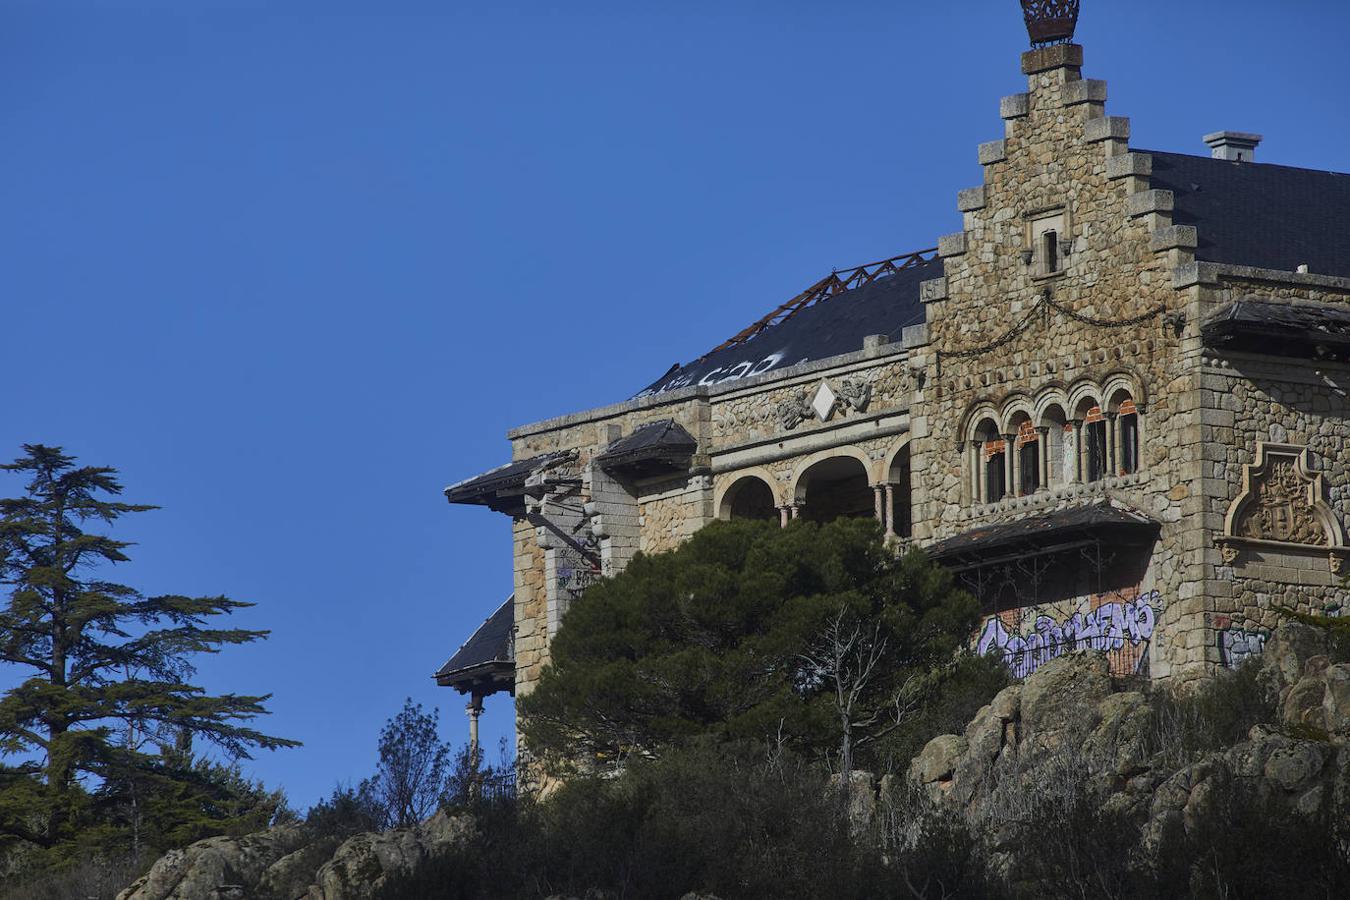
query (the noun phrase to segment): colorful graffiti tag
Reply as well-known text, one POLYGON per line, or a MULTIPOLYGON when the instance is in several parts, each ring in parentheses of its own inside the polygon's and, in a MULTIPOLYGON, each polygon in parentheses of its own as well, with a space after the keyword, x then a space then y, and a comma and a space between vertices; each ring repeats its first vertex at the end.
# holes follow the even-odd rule
POLYGON ((1120 600, 1118 594, 1098 595, 1075 602, 1053 604, 1050 608, 1028 607, 1009 610, 989 618, 985 623, 976 641, 976 649, 981 655, 998 653, 1016 678, 1024 678, 1048 661, 1070 652, 1087 649, 1108 653, 1112 675, 1138 674, 1146 667, 1149 645, 1154 633, 1160 596, 1158 590, 1135 595, 1130 600, 1120 600), (1054 613, 1066 607, 1080 607, 1072 612, 1054 613), (1023 634, 1022 629, 1029 619, 1032 627, 1023 634))

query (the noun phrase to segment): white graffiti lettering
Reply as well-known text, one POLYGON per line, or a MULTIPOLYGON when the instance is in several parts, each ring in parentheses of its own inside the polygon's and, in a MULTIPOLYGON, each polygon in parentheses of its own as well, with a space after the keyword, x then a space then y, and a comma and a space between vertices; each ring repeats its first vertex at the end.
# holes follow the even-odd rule
POLYGON ((1061 623, 1047 615, 1036 616, 1032 631, 1024 635, 1009 633, 1001 619, 995 616, 987 620, 977 641, 976 650, 981 655, 999 653, 1016 678, 1024 678, 1048 661, 1073 651, 1087 649, 1111 652, 1150 641, 1153 635, 1156 621, 1155 605, 1161 597, 1159 591, 1151 591, 1126 602, 1110 602, 1084 613, 1074 613, 1061 623))
MULTIPOLYGON (((784 351, 779 351, 765 357, 758 361, 744 360, 729 366, 716 367, 704 374, 697 383, 702 386, 710 386, 762 374, 778 366, 784 358, 784 351)), ((693 383, 693 375, 683 374, 658 386, 644 390, 633 398, 638 399, 680 389, 693 383)))
POLYGON ((1263 653, 1268 635, 1262 632, 1228 628, 1219 632, 1218 639, 1221 662, 1226 668, 1236 668, 1247 660, 1263 653))

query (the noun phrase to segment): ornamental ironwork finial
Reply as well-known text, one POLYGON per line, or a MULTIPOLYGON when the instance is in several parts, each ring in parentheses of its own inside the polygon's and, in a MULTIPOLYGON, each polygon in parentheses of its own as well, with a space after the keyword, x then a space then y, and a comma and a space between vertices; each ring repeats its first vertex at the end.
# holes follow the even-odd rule
POLYGON ((1033 47, 1040 47, 1058 43, 1067 43, 1073 38, 1079 13, 1080 0, 1021 0, 1025 21, 1033 47))

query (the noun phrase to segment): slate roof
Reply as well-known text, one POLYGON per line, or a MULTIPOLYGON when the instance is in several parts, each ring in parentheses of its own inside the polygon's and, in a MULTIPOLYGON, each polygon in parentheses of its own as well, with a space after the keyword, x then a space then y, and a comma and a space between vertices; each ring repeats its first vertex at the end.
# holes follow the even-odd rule
POLYGON ((500 494, 520 491, 528 478, 537 468, 564 457, 567 453, 551 453, 509 463, 447 487, 444 492, 449 503, 476 504, 494 506, 500 494))
POLYGON ((771 327, 743 343, 719 349, 685 365, 677 365, 637 396, 653 394, 706 381, 710 383, 740 373, 755 375, 805 362, 860 351, 864 337, 881 333, 897 341, 903 328, 924 322, 924 308, 919 299, 919 283, 943 276, 942 261, 938 258, 923 261, 807 307, 785 321, 771 327))
POLYGON ((596 458, 600 465, 607 470, 648 465, 672 465, 682 461, 686 464, 697 448, 697 441, 687 430, 672 420, 663 420, 639 427, 630 434, 612 443, 596 458))
POLYGON ((1044 513, 994 525, 975 528, 927 547, 927 554, 932 558, 945 563, 976 560, 983 557, 1005 556, 1010 553, 1042 552, 1078 539, 1155 535, 1160 527, 1157 522, 1139 513, 1114 507, 1108 501, 1044 513))
POLYGON ((514 595, 506 599, 434 675, 439 685, 467 689, 475 684, 486 684, 495 680, 500 681, 509 673, 514 674, 514 659, 512 634, 514 625, 514 595))
POLYGON ((1350 174, 1295 168, 1264 163, 1240 162, 1158 151, 1140 151, 1152 154, 1152 187, 1174 192, 1173 224, 1197 226, 1199 242, 1195 258, 1204 261, 1291 271, 1305 263, 1314 274, 1350 277, 1350 174))

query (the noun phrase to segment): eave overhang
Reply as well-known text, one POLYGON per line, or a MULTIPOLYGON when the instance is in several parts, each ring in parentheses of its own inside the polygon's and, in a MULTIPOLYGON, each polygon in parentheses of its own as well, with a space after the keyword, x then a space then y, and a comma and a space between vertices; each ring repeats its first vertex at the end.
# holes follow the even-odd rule
POLYGON ((1226 305, 1215 312, 1202 326, 1202 336, 1206 345, 1216 349, 1305 359, 1350 361, 1350 309, 1253 299, 1243 299, 1226 305))
POLYGON ((444 492, 449 503, 457 504, 481 505, 517 518, 524 515, 527 480, 540 470, 569 456, 567 452, 555 452, 512 462, 482 474, 447 487, 444 492))
POLYGON ((688 471, 692 459, 697 450, 697 440, 673 420, 663 420, 639 427, 629 435, 614 442, 596 457, 596 461, 606 472, 632 478, 640 478, 688 471))
POLYGON ((927 550, 928 556, 956 572, 1006 563, 1013 560, 1064 552, 1096 544, 1108 544, 1114 546, 1145 546, 1156 540, 1160 527, 1159 523, 1137 512, 1120 508, 1105 502, 1029 516, 1011 521, 973 529, 930 546, 927 550))
POLYGON ((456 652, 434 675, 437 685, 454 688, 462 693, 480 696, 486 696, 503 691, 514 693, 515 670, 514 649, 514 596, 511 596, 484 621, 456 652))

